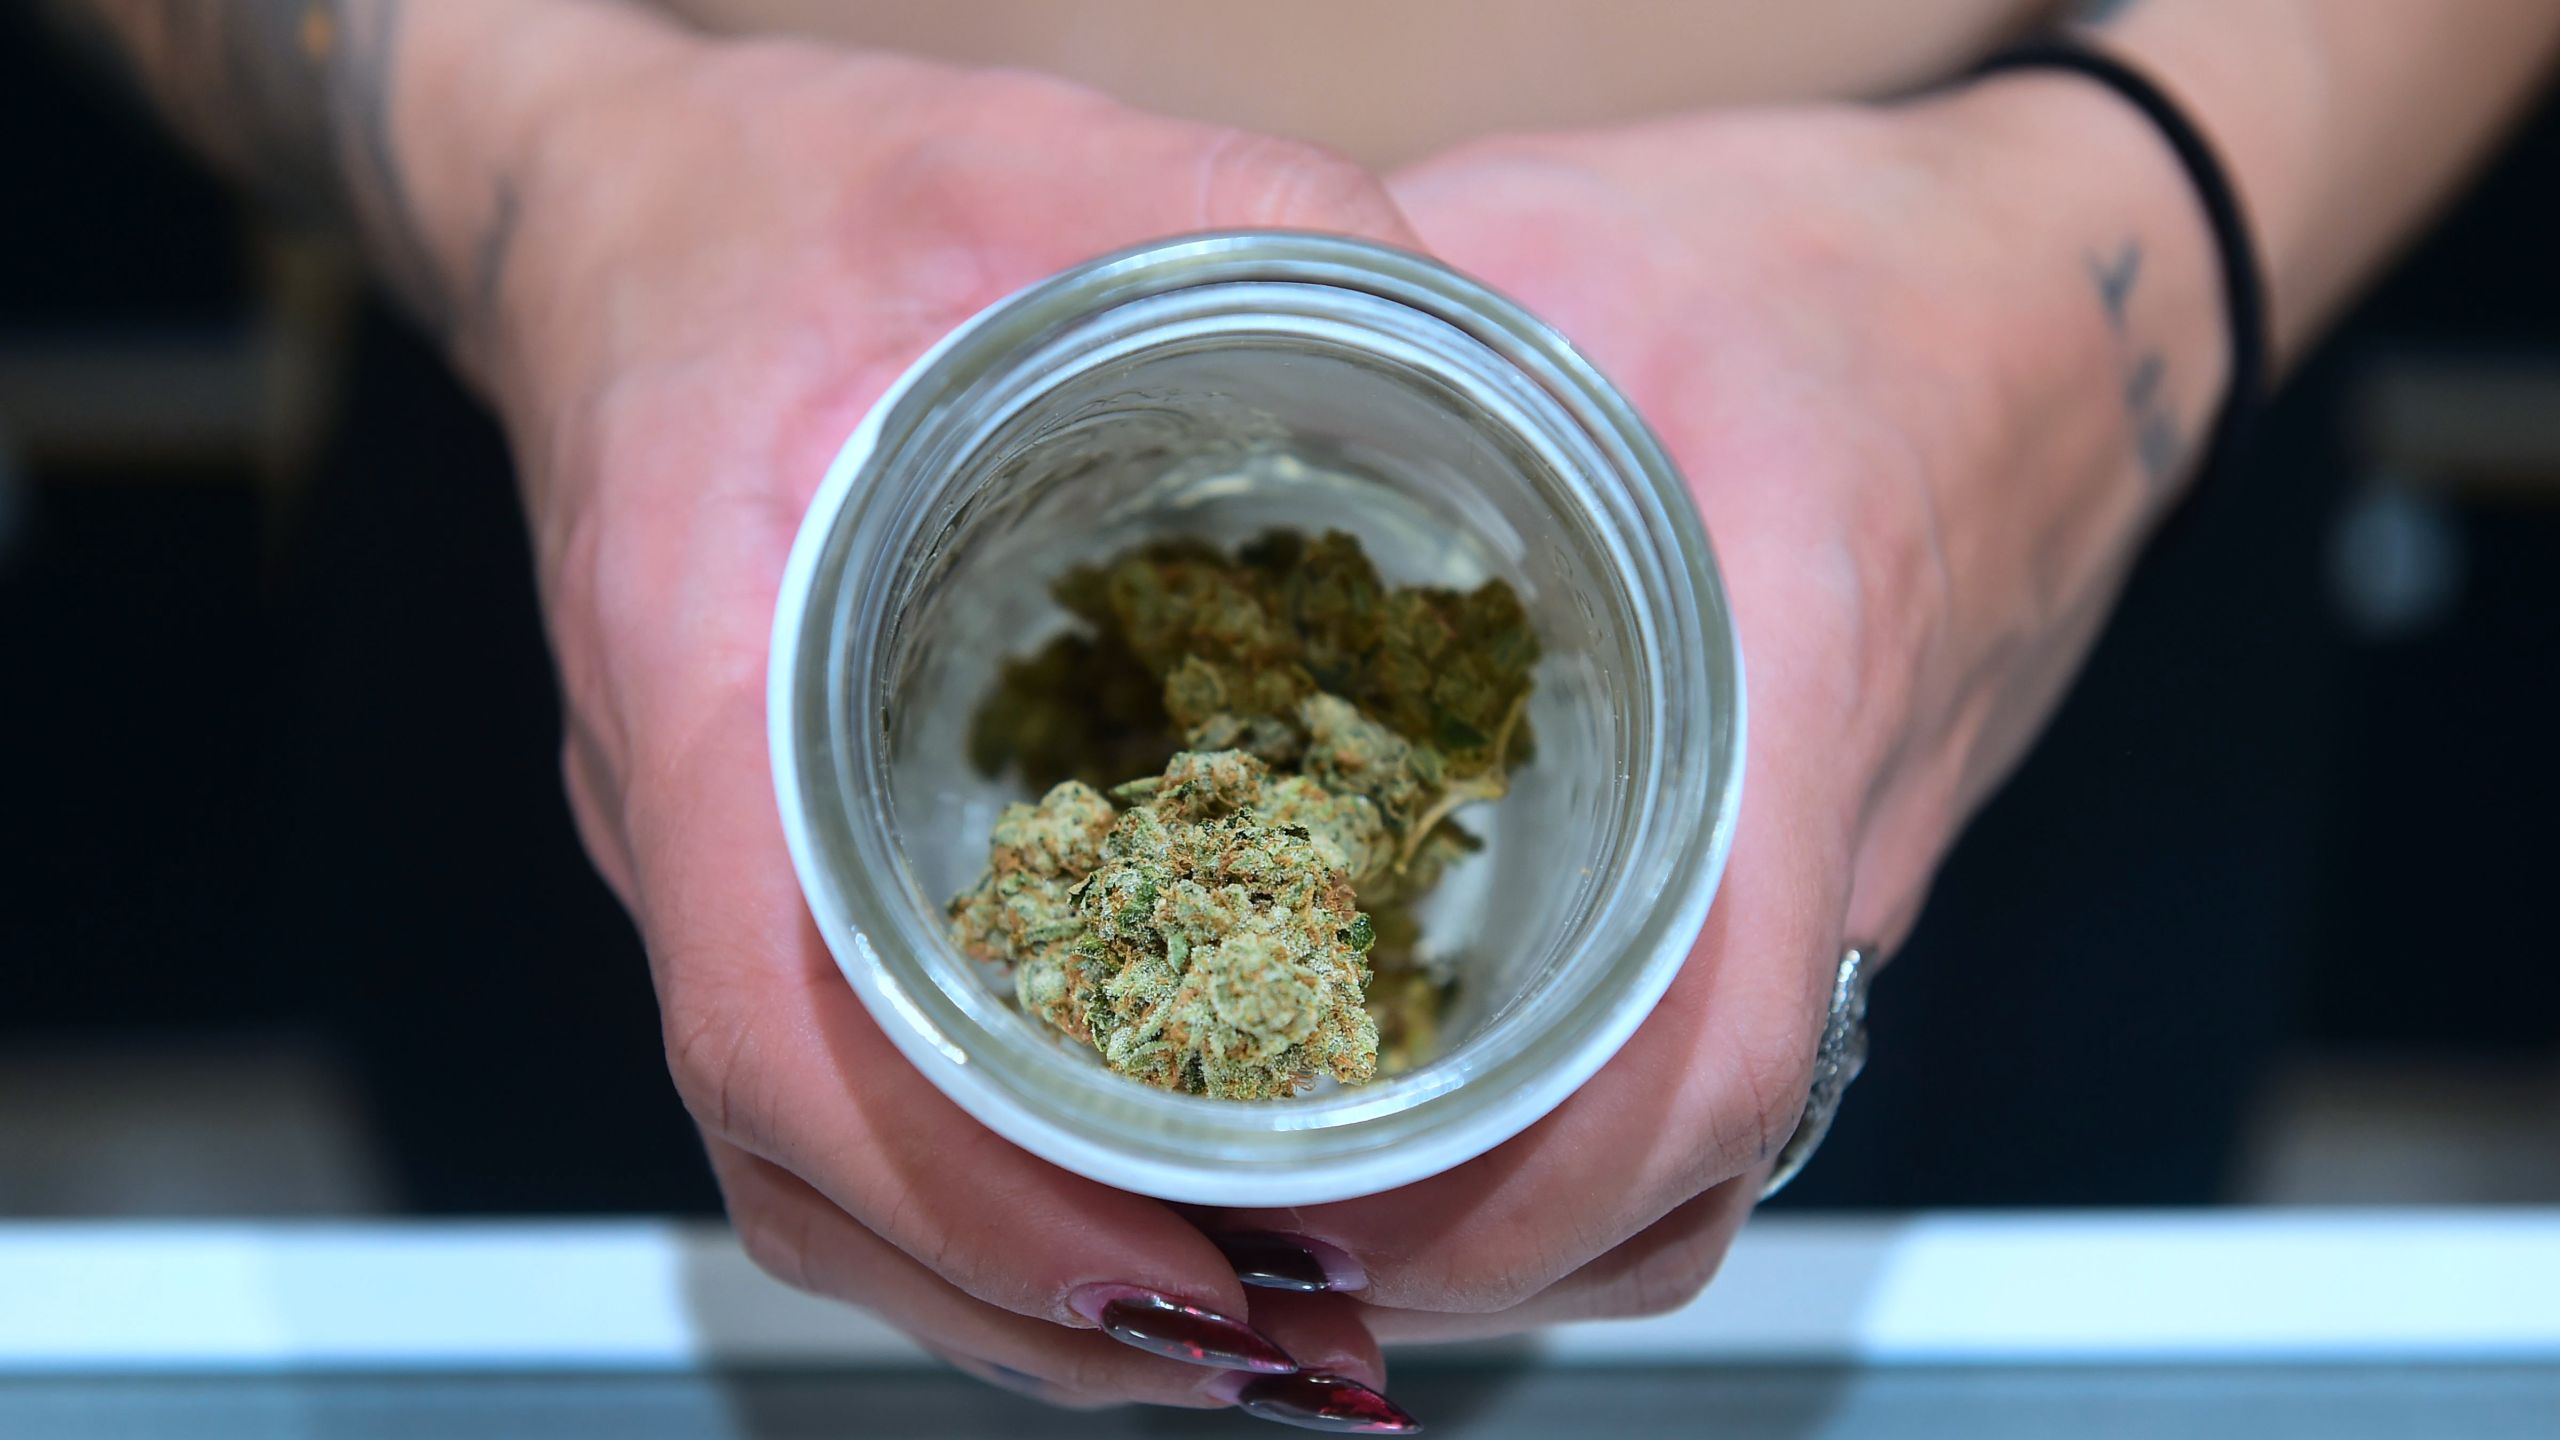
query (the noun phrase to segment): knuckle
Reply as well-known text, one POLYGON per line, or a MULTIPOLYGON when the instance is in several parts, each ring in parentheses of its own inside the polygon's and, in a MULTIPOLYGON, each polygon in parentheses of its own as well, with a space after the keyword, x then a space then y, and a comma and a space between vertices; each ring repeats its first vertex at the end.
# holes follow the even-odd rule
POLYGON ((1720 1253, 1696 1246, 1683 1246, 1634 1268, 1627 1275, 1604 1310, 1605 1315, 1628 1318, 1666 1314, 1686 1308, 1706 1290, 1720 1267, 1720 1253))
POLYGON ((1810 1066, 1794 1067, 1776 1047, 1763 1045, 1746 1054, 1736 1051, 1732 1068, 1721 1077, 1729 1092, 1709 1111, 1705 1138, 1686 1170, 1686 1187, 1699 1192, 1746 1174, 1775 1157, 1796 1128, 1807 1096, 1810 1066))
POLYGON ((1793 1133, 1803 1113, 1810 1084, 1816 1037, 1778 1034, 1742 1054, 1743 1082, 1750 1097, 1738 1156, 1746 1162, 1736 1173, 1773 1159, 1793 1133))
POLYGON ((1557 1241, 1538 1226, 1516 1225, 1499 1235, 1462 1271, 1453 1271, 1444 1278, 1430 1307, 1454 1313, 1491 1314, 1513 1309, 1533 1298, 1573 1267, 1559 1254, 1557 1241))
POLYGON ((805 1218, 787 1219, 769 1205, 731 1204, 731 1220, 745 1254, 760 1270, 791 1289, 814 1293, 809 1227, 805 1218))
POLYGON ((901 1186, 880 1212, 884 1216, 875 1229, 924 1268, 948 1279, 956 1274, 954 1266, 970 1258, 943 1221, 941 1213, 913 1182, 901 1186))
POLYGON ((744 1128, 753 1108, 746 1102, 748 1049, 742 1027, 731 1023, 720 1007, 670 1004, 663 1038, 670 1075, 681 1101, 696 1123, 717 1136, 742 1141, 749 1138, 744 1128))
POLYGON ((1708 1120, 1706 1142, 1688 1179, 1690 1193, 1698 1193, 1773 1159, 1794 1132, 1808 1097, 1821 1025, 1819 1005, 1790 999, 1769 1009, 1778 1019, 1732 1028, 1723 1037, 1725 1058, 1710 1081, 1717 1093, 1704 1104, 1708 1120))

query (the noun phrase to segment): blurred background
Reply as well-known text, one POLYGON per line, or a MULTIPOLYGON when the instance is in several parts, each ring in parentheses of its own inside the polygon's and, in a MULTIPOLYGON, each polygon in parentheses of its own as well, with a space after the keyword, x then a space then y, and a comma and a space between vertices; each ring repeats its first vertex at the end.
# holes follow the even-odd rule
MULTIPOLYGON (((222 188, 13 10, 0 14, 0 132, 14 136, 0 244, 0 1216, 713 1213, 718 1199, 668 1081, 638 940, 577 850, 557 781, 558 717, 503 445, 491 423, 329 238, 276 228, 222 188)), ((2560 798, 2560 272, 2560 115, 2545 113, 2439 230, 2292 381, 2243 466, 2173 522, 2059 722, 1948 867, 1920 933, 1877 984, 1871 1064, 1820 1159, 1782 1203, 1798 1208, 2560 1201, 2560 955, 2547 914, 2560 798)))

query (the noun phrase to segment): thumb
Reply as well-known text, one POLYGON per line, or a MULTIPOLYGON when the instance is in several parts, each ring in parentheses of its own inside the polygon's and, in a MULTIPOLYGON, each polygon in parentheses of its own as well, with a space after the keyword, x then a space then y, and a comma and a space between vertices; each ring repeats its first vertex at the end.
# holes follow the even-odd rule
POLYGON ((1304 142, 1243 132, 1231 132, 1218 138, 1201 154, 1198 191, 1201 229, 1260 228, 1308 230, 1350 235, 1418 252, 1425 247, 1382 180, 1363 166, 1335 152, 1304 142))

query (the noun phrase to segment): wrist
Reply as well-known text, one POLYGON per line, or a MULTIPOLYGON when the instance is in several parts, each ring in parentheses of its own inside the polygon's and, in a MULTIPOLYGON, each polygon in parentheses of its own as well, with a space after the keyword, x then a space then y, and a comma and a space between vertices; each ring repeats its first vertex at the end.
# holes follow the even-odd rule
POLYGON ((2146 116, 2117 94, 2084 76, 2030 71, 1996 75, 1902 108, 1946 229, 1927 244, 1939 258, 1930 272, 1955 332, 1940 353, 1947 393, 1977 404, 1941 455, 1921 469, 1925 516, 1901 527, 1925 557, 1905 565, 1920 593, 1880 597, 1923 616, 1910 688, 1911 741, 1892 763, 1909 770, 1907 813, 1882 818, 1887 832, 1940 835, 2015 759, 2059 692, 2149 529, 2174 500, 2225 397, 2230 366, 2227 307, 2209 225, 2185 169, 2146 116))
POLYGON ((2212 229, 2193 181, 2154 122, 2127 99, 2093 78, 2059 71, 2025 70, 1992 75, 1919 107, 1958 174, 1960 202, 1986 231, 1978 237, 1997 288, 2013 312, 2001 332, 2014 342, 2003 352, 2010 380, 2035 413, 2012 417, 2022 422, 2067 420, 2116 449, 2138 472, 2149 518, 2175 496, 2229 391, 2230 313, 2212 229))
POLYGON ((2103 49, 2138 67, 2177 102, 2191 123, 2209 137, 2248 218, 2261 269, 2268 279, 2275 359, 2288 361, 2306 341, 2316 317, 2330 309, 2347 286, 2342 257, 2323 241, 2311 212, 2319 205, 2318 178, 2342 168, 2324 150, 2324 136, 2338 129, 2318 44, 2306 44, 2280 9, 2242 7, 2202 12, 2176 6, 2136 6, 2094 36, 2103 49))

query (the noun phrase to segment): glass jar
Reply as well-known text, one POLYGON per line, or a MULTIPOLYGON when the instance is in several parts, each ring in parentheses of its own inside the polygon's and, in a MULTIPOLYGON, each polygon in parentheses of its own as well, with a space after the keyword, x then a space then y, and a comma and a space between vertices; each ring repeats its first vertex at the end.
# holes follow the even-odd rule
POLYGON ((781 813, 811 912, 848 979, 905 1056, 973 1116, 1017 1144, 1090 1178, 1172 1200, 1245 1206, 1317 1203, 1404 1185, 1489 1150, 1550 1110, 1613 1055, 1666 989, 1698 934, 1727 854, 1739 799, 1744 715, 1739 647, 1706 537, 1674 467, 1624 398, 1556 333, 1493 291, 1420 257, 1353 240, 1289 232, 1182 238, 1094 261, 998 302, 933 348, 880 400, 845 446, 813 500, 784 576, 770 659, 770 742, 781 813), (1059 573, 1166 534, 1233 543, 1275 527, 1351 530, 1390 582, 1469 586, 1498 576, 1521 595, 1543 648, 1527 713, 1538 745, 1503 801, 1462 812, 1484 848, 1452 869, 1421 909, 1428 942, 1459 975, 1436 1056, 1393 1078, 1257 1103, 1179 1095, 1120 1076, 1016 1007, 1007 975, 960 954, 946 937, 945 903, 979 876, 996 812, 1026 794, 967 763, 968 717, 1004 657, 1032 650, 1068 622, 1046 589, 1059 573))

